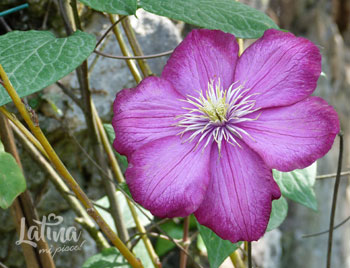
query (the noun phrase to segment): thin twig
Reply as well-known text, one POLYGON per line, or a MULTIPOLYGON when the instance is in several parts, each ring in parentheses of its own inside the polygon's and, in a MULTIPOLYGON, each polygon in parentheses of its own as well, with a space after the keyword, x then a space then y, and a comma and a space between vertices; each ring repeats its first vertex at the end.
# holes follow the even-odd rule
MULTIPOLYGON (((132 55, 131 54, 126 44, 119 28, 119 25, 115 25, 113 28, 113 32, 118 42, 121 51, 123 55, 128 57, 132 55)), ((136 83, 139 83, 142 79, 142 77, 137 66, 135 61, 127 58, 126 63, 130 71, 133 76, 136 83)), ((116 20, 113 14, 108 14, 108 17, 111 23, 114 24, 116 20)))
MULTIPOLYGON (((302 238, 306 238, 313 237, 328 233, 329 231, 330 230, 325 230, 327 231, 324 231, 316 233, 305 235, 302 236, 302 238)), ((338 224, 334 226, 333 230, 334 230, 340 227, 348 221, 350 220, 350 216, 347 217, 347 218, 342 221, 338 224)))
MULTIPOLYGON (((101 56, 97 54, 96 54, 94 58, 90 64, 88 70, 88 72, 89 76, 92 72, 97 63, 97 62, 100 58, 101 56)), ((101 47, 100 45, 100 50, 103 51, 106 47, 110 38, 110 35, 108 35, 103 41, 101 47)))
POLYGON ((11 28, 7 23, 3 17, 0 17, 0 21, 1 23, 4 27, 7 32, 11 32, 13 30, 11 28))
MULTIPOLYGON (((333 173, 335 174, 330 174, 320 175, 315 178, 319 180, 323 179, 326 179, 333 178, 337 176, 337 173, 333 173)), ((350 175, 350 171, 344 171, 346 172, 342 172, 341 171, 340 176, 346 176, 350 175)))
POLYGON ((67 87, 60 82, 58 81, 57 80, 56 84, 59 88, 60 87, 63 92, 68 96, 83 110, 82 100, 75 95, 72 91, 72 89, 67 87))
POLYGON ((51 8, 52 0, 49 0, 47 4, 47 6, 45 14, 41 28, 41 29, 45 30, 47 27, 47 22, 49 13, 51 8))
POLYGON ((123 20, 127 17, 126 16, 122 16, 110 26, 101 37, 96 44, 95 49, 97 49, 97 48, 104 39, 108 34, 109 32, 113 30, 113 28, 123 20))
MULTIPOLYGON (((126 19, 122 21, 122 26, 129 42, 131 48, 135 56, 142 56, 144 55, 141 47, 137 39, 134 31, 131 25, 130 21, 128 17, 126 17, 126 19)), ((148 64, 145 59, 141 59, 137 60, 139 66, 145 78, 146 77, 151 76, 152 72, 149 65, 148 64)))
POLYGON ((339 186, 340 184, 340 176, 342 164, 343 152, 343 134, 340 132, 338 135, 340 139, 339 144, 339 150, 338 163, 336 180, 335 180, 333 196, 331 212, 330 219, 329 235, 328 239, 327 260, 327 266, 325 267, 329 268, 331 267, 331 263, 332 245, 333 235, 334 225, 334 221, 336 208, 336 204, 339 186))
POLYGON ((1 262, 0 263, 0 267, 3 268, 9 268, 1 262))
POLYGON ((63 19, 64 26, 67 33, 67 35, 71 35, 74 32, 70 22, 70 20, 68 16, 68 11, 66 10, 67 6, 65 4, 65 0, 58 0, 59 4, 59 7, 61 15, 63 19))
POLYGON ((118 56, 105 53, 102 52, 95 49, 94 52, 95 53, 102 56, 110 58, 123 60, 134 59, 138 60, 139 59, 150 59, 160 57, 167 56, 172 54, 174 50, 171 50, 164 52, 156 54, 140 56, 118 56))

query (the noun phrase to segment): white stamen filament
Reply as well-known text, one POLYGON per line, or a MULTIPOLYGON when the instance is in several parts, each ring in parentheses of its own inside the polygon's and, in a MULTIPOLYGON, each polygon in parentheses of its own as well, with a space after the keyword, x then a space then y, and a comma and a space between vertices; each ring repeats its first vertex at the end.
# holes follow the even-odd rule
POLYGON ((233 83, 227 90, 222 90, 219 78, 217 81, 211 80, 208 84, 208 90, 204 93, 199 91, 199 97, 189 96, 185 101, 193 107, 182 107, 187 112, 177 117, 182 119, 175 125, 184 129, 178 134, 183 135, 188 132, 192 133, 185 141, 192 142, 198 135, 199 137, 196 148, 202 141, 206 139, 203 149, 207 147, 212 139, 218 144, 219 153, 221 151, 221 147, 223 140, 234 146, 236 145, 241 147, 236 138, 242 139, 244 134, 253 139, 249 133, 236 125, 238 123, 257 120, 260 114, 255 118, 250 118, 246 116, 259 110, 259 108, 255 108, 255 101, 250 98, 256 94, 245 95, 251 89, 244 89, 243 85, 234 88, 237 82, 233 83))

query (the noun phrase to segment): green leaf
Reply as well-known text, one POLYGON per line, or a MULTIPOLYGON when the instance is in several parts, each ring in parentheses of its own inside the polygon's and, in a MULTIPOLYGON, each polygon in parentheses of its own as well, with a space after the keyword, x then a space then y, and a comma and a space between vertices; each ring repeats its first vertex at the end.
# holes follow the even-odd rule
POLYGON ((123 268, 128 268, 130 267, 127 262, 121 254, 115 247, 110 247, 112 248, 107 248, 102 250, 101 253, 95 255, 87 259, 83 265, 82 268, 116 268, 114 267, 123 268))
POLYGON ((198 234, 197 239, 196 245, 197 245, 198 250, 202 253, 203 253, 207 254, 207 250, 203 240, 200 234, 198 234))
POLYGON ((126 182, 122 182, 118 184, 127 195, 132 198, 129 187, 128 186, 126 182))
POLYGON ((26 182, 21 169, 18 165, 13 156, 3 151, 3 148, 1 144, 0 157, 0 207, 4 209, 9 208, 15 199, 18 195, 25 191, 26 187, 26 182))
MULTIPOLYGON (((45 31, 14 31, 0 36, 0 61, 9 78, 20 97, 24 97, 40 90, 52 84, 68 74, 76 68, 92 53, 95 46, 96 40, 94 36, 83 32, 78 31, 66 38, 56 38, 51 32, 45 31)), ((0 106, 12 101, 11 100, 5 89, 0 85, 0 106)))
POLYGON ((245 38, 259 38, 267 29, 272 28, 278 29, 278 26, 265 14, 253 8, 233 0, 211 0, 213 1, 204 0, 140 0, 140 6, 147 11, 161 16, 165 16, 174 19, 179 20, 202 27, 210 29, 217 29, 234 34, 236 37, 245 38))
POLYGON ((308 167, 304 169, 297 169, 293 171, 289 172, 281 172, 273 169, 273 175, 281 190, 282 195, 286 197, 307 207, 317 211, 317 202, 315 194, 313 187, 315 183, 317 166, 315 161, 315 163, 308 167))
POLYGON ((128 15, 132 15, 135 14, 137 7, 137 0, 78 0, 81 2, 95 10, 112 14, 128 15))
POLYGON ((238 249, 242 242, 234 243, 229 242, 231 241, 221 239, 220 237, 216 235, 213 231, 206 227, 197 223, 198 225, 199 232, 202 238, 207 249, 209 263, 211 268, 218 268, 227 257, 231 254, 237 249, 238 249))
POLYGON ((280 226, 285 219, 287 215, 288 209, 288 204, 286 200, 282 195, 278 200, 274 200, 272 203, 272 208, 270 217, 266 232, 268 232, 280 226))
MULTIPOLYGON (((119 191, 117 191, 117 200, 121 209, 121 213, 123 217, 125 224, 128 228, 132 228, 136 226, 131 213, 128 206, 125 198, 123 194, 119 191)), ((101 215, 111 227, 115 232, 115 225, 112 217, 109 212, 101 208, 97 207, 96 208, 101 215)), ((137 213, 140 221, 143 226, 147 226, 150 222, 146 216, 136 208, 137 213)), ((99 205, 105 208, 109 208, 109 201, 107 196, 105 196, 95 202, 99 205)), ((149 217, 149 218, 153 219, 153 216, 148 210, 144 209, 143 210, 149 217)))
MULTIPOLYGON (((114 152, 116 156, 122 172, 124 173, 126 170, 128 166, 128 162, 126 156, 120 154, 114 150, 114 152)), ((115 137, 115 133, 112 125, 110 124, 103 124, 104 127, 108 137, 111 144, 113 144, 115 137)))
MULTIPOLYGON (((104 249, 99 253, 95 255, 88 258, 83 265, 82 268, 132 268, 121 254, 115 247, 113 247, 104 249)), ((149 267, 153 267, 152 261, 149 256, 147 252, 146 248, 142 240, 135 245, 134 249, 134 253, 136 257, 140 259, 142 263, 145 268, 149 267)))
POLYGON ((153 263, 151 259, 143 241, 144 240, 140 240, 135 246, 133 251, 136 256, 136 257, 140 259, 142 263, 145 268, 150 267, 154 267, 153 263))
MULTIPOLYGON (((175 239, 181 239, 183 236, 183 229, 181 224, 176 224, 175 222, 171 221, 166 223, 165 223, 160 226, 168 235, 175 239)), ((162 256, 166 254, 168 252, 176 246, 173 242, 160 238, 158 238, 156 244, 155 249, 158 256, 162 256)))

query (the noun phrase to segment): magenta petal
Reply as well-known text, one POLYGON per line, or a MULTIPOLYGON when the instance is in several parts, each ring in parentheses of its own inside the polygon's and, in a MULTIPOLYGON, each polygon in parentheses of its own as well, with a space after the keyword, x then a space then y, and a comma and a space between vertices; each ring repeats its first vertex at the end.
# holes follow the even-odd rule
POLYGON ((162 73, 162 77, 171 82, 178 92, 184 96, 189 95, 194 96, 197 92, 202 90, 205 92, 208 88, 208 83, 211 79, 215 80, 219 78, 224 89, 227 89, 233 82, 235 68, 238 55, 238 45, 233 35, 217 30, 210 30, 203 29, 199 30, 193 30, 176 49, 168 61, 162 73))
POLYGON ((173 125, 176 123, 175 117, 185 111, 180 107, 184 106, 183 102, 179 101, 180 96, 166 80, 155 77, 150 77, 145 79, 134 89, 125 89, 118 93, 114 105, 114 115, 112 123, 116 134, 116 138, 114 142, 115 149, 120 153, 129 155, 135 150, 148 142, 164 137, 177 134, 180 130, 173 125))
POLYGON ((269 167, 283 171, 289 171, 304 168, 308 166, 318 159, 324 156, 330 149, 339 130, 339 121, 336 111, 322 99, 318 97, 311 97, 290 106, 266 109, 257 112, 251 115, 253 117, 261 112, 260 117, 255 121, 240 123, 239 127, 243 128, 253 139, 243 136, 245 142, 253 149, 260 154, 269 167))
POLYGON ((135 151, 129 159, 129 166, 126 172, 126 180, 134 200, 149 210, 154 215, 160 217, 184 217, 194 212, 199 206, 203 199, 209 180, 209 170, 208 166, 210 153, 210 149, 203 150, 200 146, 195 150, 196 143, 183 143, 184 139, 177 136, 167 137, 149 143, 135 151))
POLYGON ((270 216, 272 200, 280 197, 280 191, 272 176, 272 171, 266 165, 259 155, 242 142, 240 142, 242 149, 224 142, 222 148, 220 157, 217 149, 212 149, 210 166, 211 174, 210 181, 206 195, 201 205, 195 214, 200 224, 204 225, 212 229, 217 235, 234 243, 238 241, 249 241, 258 240, 265 232, 270 216))
POLYGON ((306 39, 295 37, 293 34, 271 29, 265 32, 262 38, 259 39, 246 50, 239 59, 236 68, 235 80, 244 83, 245 88, 251 88, 249 94, 258 93, 254 98, 256 101, 256 107, 271 107, 289 105, 301 100, 308 96, 315 90, 321 70, 321 56, 318 49, 313 43, 306 39))

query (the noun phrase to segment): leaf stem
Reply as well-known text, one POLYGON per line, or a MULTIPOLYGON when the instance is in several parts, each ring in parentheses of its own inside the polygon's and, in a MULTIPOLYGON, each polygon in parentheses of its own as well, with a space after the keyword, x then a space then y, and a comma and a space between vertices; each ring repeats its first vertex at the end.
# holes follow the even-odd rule
POLYGON ((325 267, 330 268, 331 266, 332 244, 333 237, 334 223, 334 221, 336 208, 336 204, 339 186, 340 184, 340 175, 342 166, 343 150, 343 134, 340 132, 338 135, 340 139, 339 144, 339 150, 338 163, 336 180, 335 180, 333 196, 331 212, 330 219, 329 234, 328 239, 327 260, 327 266, 325 267))
POLYGON ((247 246, 248 262, 248 268, 252 268, 252 246, 251 242, 247 242, 247 246))
POLYGON ((144 267, 141 263, 130 251, 105 221, 94 207, 89 199, 69 172, 56 153, 38 125, 34 124, 29 113, 9 80, 1 64, 0 65, 0 76, 4 82, 5 88, 23 118, 28 125, 34 135, 42 145, 56 169, 60 173, 77 197, 82 203, 86 209, 87 213, 92 217, 101 228, 106 235, 117 248, 130 264, 133 267, 144 267))
POLYGON ((231 255, 230 253, 230 258, 235 268, 245 268, 245 265, 240 255, 236 249, 231 255))
MULTIPOLYGON (((187 251, 189 247, 189 243, 190 241, 188 239, 189 230, 190 216, 188 216, 184 218, 183 229, 183 236, 182 243, 185 250, 186 251, 187 251)), ((182 268, 186 268, 187 258, 187 254, 184 253, 184 251, 181 251, 180 256, 180 263, 179 267, 182 268)))

